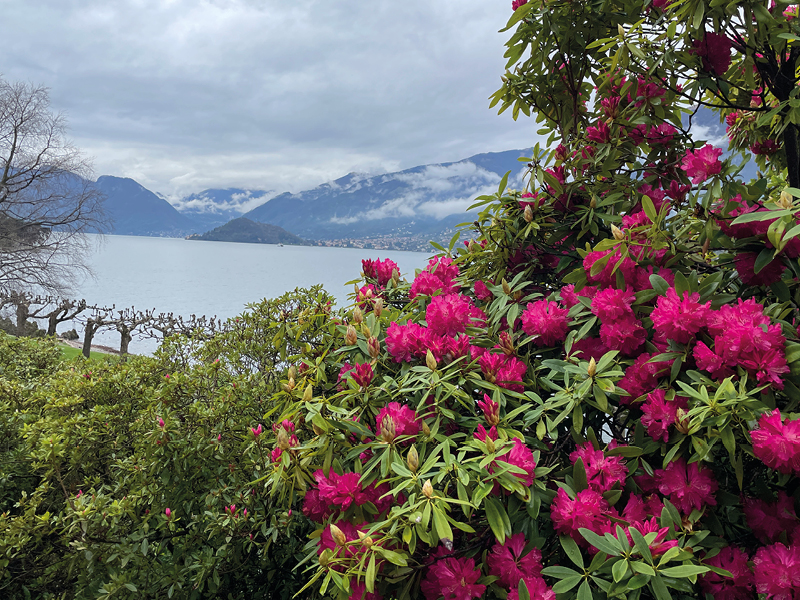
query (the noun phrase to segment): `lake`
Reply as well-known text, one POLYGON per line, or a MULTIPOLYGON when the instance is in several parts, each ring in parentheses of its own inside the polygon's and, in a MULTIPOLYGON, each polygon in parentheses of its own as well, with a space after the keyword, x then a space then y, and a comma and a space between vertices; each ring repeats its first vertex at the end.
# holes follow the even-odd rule
MULTIPOLYGON (((108 306, 115 304, 117 308, 155 309, 157 313, 209 315, 225 318, 240 314, 247 304, 278 296, 297 287, 308 287, 320 283, 335 297, 339 306, 348 305, 347 296, 354 288, 343 283, 359 278, 362 258, 390 258, 398 264, 402 275, 413 279, 415 270, 425 267, 429 256, 424 253, 361 249, 192 241, 182 239, 130 236, 94 236, 96 243, 88 261, 95 275, 75 285, 73 297, 86 299, 88 303, 108 306)), ((151 353, 157 344, 154 340, 134 338, 129 349, 135 353, 151 353)), ((100 331, 95 337, 95 343, 119 347, 119 334, 115 331, 100 331)), ((70 328, 62 323, 59 332, 70 328)), ((77 325, 78 332, 82 335, 82 327, 77 325)))

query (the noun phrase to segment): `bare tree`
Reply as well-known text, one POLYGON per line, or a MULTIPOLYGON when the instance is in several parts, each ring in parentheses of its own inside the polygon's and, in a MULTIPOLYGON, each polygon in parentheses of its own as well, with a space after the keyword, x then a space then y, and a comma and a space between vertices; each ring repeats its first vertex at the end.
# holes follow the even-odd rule
POLYGON ((66 123, 63 115, 53 113, 50 109, 47 89, 27 83, 8 83, 0 78, 0 292, 25 288, 60 293, 69 281, 86 269, 84 260, 89 241, 84 233, 103 230, 102 195, 90 180, 91 172, 89 161, 66 139, 66 123))

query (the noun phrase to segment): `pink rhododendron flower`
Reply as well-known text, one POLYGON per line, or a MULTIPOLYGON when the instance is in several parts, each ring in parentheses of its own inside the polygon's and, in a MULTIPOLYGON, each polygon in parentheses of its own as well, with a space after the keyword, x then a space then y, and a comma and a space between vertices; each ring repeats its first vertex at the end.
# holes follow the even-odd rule
POLYGON ((488 437, 494 441, 498 439, 497 429, 496 426, 492 426, 487 432, 483 425, 479 424, 476 430, 473 434, 474 438, 484 442, 485 442, 488 437))
POLYGON ((724 548, 715 556, 704 561, 707 564, 729 571, 733 577, 724 577, 713 572, 707 572, 700 577, 700 584, 702 589, 706 594, 710 594, 717 600, 750 600, 753 596, 754 578, 749 566, 747 553, 736 547, 729 546, 724 548))
MULTIPOLYGON (((608 287, 613 287, 616 282, 616 272, 614 269, 621 257, 618 253, 614 253, 600 272, 595 275, 591 275, 591 269, 595 262, 611 254, 611 250, 605 251, 594 251, 587 254, 583 261, 583 266, 587 274, 588 281, 592 284, 596 284, 603 288, 608 287)), ((626 282, 630 282, 635 281, 636 265, 628 256, 622 260, 619 268, 626 282)))
POLYGON ((493 294, 482 280, 477 280, 474 285, 474 291, 476 298, 480 300, 485 301, 489 300, 493 298, 493 294))
POLYGON ((788 496, 784 491, 779 491, 777 502, 767 502, 757 499, 743 498, 743 507, 748 526, 762 543, 769 544, 777 541, 781 533, 786 532, 790 535, 798 526, 798 519, 795 511, 793 498, 788 496))
POLYGON ((409 298, 412 299, 421 294, 430 296, 439 291, 446 295, 457 292, 458 284, 454 281, 459 273, 458 268, 449 257, 434 257, 429 262, 428 266, 415 279, 409 292, 409 298))
POLYGON ((489 574, 498 577, 498 584, 507 588, 515 588, 520 580, 540 576, 542 568, 541 551, 534 547, 527 554, 523 555, 523 551, 526 544, 524 533, 517 533, 506 537, 504 544, 496 543, 486 558, 489 574))
POLYGON ((561 303, 568 309, 576 305, 580 302, 579 297, 588 298, 592 298, 596 295, 598 288, 591 286, 586 286, 576 292, 574 284, 570 284, 560 289, 561 303))
POLYGON ((583 360, 589 361, 592 357, 598 362, 602 356, 609 351, 600 338, 584 338, 573 343, 571 353, 583 360))
POLYGON ((586 130, 586 139, 592 142, 601 144, 606 143, 610 140, 611 134, 608 124, 604 121, 598 121, 596 125, 587 127, 586 130))
POLYGON ((647 398, 641 406, 643 414, 641 419, 642 423, 647 429, 648 434, 655 440, 664 442, 668 441, 669 435, 669 427, 675 423, 678 408, 687 409, 687 398, 676 397, 671 401, 666 401, 666 392, 662 389, 657 389, 647 395, 647 398))
POLYGON ((420 430, 420 424, 416 419, 416 413, 412 409, 405 405, 401 405, 397 402, 391 402, 379 411, 376 420, 376 437, 380 438, 385 417, 390 418, 394 425, 396 436, 414 436, 418 434, 420 430))
POLYGON ((250 428, 251 431, 254 436, 254 437, 258 438, 262 432, 262 425, 260 424, 259 423, 257 428, 250 428))
POLYGON ((593 298, 591 310, 602 322, 611 321, 634 315, 631 306, 636 298, 632 288, 629 285, 626 290, 621 290, 609 288, 599 291, 593 298))
POLYGON ((701 57, 704 70, 718 76, 724 75, 727 71, 731 62, 731 54, 732 42, 727 36, 712 32, 705 32, 702 39, 693 40, 693 47, 691 52, 701 57))
POLYGON ((563 488, 559 488, 551 506, 551 518, 555 529, 561 534, 568 535, 584 547, 588 545, 579 531, 580 528, 586 528, 602 536, 606 531, 611 531, 612 523, 609 517, 612 510, 600 492, 590 488, 588 488, 578 493, 573 501, 563 488))
POLYGON ((768 263, 757 273, 755 273, 755 264, 758 254, 754 252, 738 252, 734 259, 737 273, 744 284, 750 286, 768 286, 781 280, 782 275, 786 268, 781 257, 774 258, 768 263))
POLYGON ((796 599, 800 584, 800 546, 794 544, 788 547, 780 542, 771 546, 763 547, 759 549, 753 559, 754 566, 756 591, 760 594, 766 594, 767 599, 788 600, 796 599))
POLYGON ((426 600, 437 600, 442 596, 447 600, 469 600, 482 597, 486 589, 485 585, 477 584, 482 572, 476 567, 474 559, 449 557, 438 560, 429 568, 426 578, 421 582, 421 588, 426 600))
POLYGON ((329 507, 328 503, 321 499, 318 489, 309 489, 305 494, 302 512, 311 520, 317 522, 323 522, 335 512, 329 507))
POLYGON ((435 296, 431 301, 426 310, 426 321, 430 330, 437 335, 454 336, 465 331, 466 327, 470 325, 470 311, 473 307, 468 297, 455 294, 440 296, 435 296))
POLYGON ((314 475, 319 491, 319 501, 327 506, 333 506, 337 509, 344 511, 348 509, 352 504, 361 505, 369 501, 369 496, 365 493, 360 481, 361 475, 357 473, 345 473, 341 475, 332 470, 326 478, 322 470, 317 470, 314 475))
POLYGON ((660 492, 669 497, 670 502, 685 515, 689 515, 694 509, 701 510, 707 505, 716 506, 716 500, 713 495, 718 490, 718 485, 710 469, 701 466, 696 462, 688 465, 682 457, 668 464, 666 469, 655 470, 654 474, 660 492))
POLYGON ((653 363, 649 362, 653 355, 645 353, 637 356, 633 364, 626 369, 624 377, 618 382, 618 386, 627 392, 630 396, 621 396, 619 401, 623 404, 627 404, 632 400, 656 388, 659 382, 659 378, 669 373, 672 361, 657 362, 653 363))
POLYGON ((785 474, 793 472, 800 473, 800 420, 785 419, 782 423, 780 411, 776 409, 761 416, 758 423, 759 429, 750 432, 753 443, 753 452, 756 457, 769 467, 785 474))
POLYGON ((359 387, 368 387, 374 376, 372 366, 368 363, 363 363, 355 366, 354 369, 349 372, 352 378, 359 387))
POLYGON ((603 450, 596 450, 590 441, 581 445, 569 455, 573 466, 579 458, 583 460, 588 482, 591 488, 601 492, 609 491, 617 483, 624 487, 628 469, 622 456, 606 456, 603 450))
POLYGON ((291 420, 285 419, 279 423, 273 423, 272 428, 273 433, 277 433, 278 429, 282 428, 288 433, 293 433, 295 430, 295 425, 291 420))
POLYGON ((684 291, 681 299, 674 288, 669 288, 665 296, 659 297, 655 308, 650 316, 653 322, 655 330, 666 338, 682 344, 686 344, 695 337, 698 332, 705 326, 710 312, 710 302, 699 304, 699 293, 684 291))
POLYGON ((409 322, 402 326, 392 321, 386 332, 386 345, 388 353, 392 356, 395 362, 411 362, 415 357, 415 348, 417 340, 425 328, 415 323, 409 322))
POLYGON ((512 10, 515 11, 521 6, 527 4, 528 0, 513 0, 512 3, 512 10))
MULTIPOLYGON (((669 532, 669 528, 660 526, 656 518, 652 518, 639 521, 632 521, 629 527, 625 528, 625 533, 629 544, 633 545, 633 538, 630 530, 635 529, 644 536, 650 533, 657 533, 656 537, 647 545, 654 557, 659 556, 671 548, 678 545, 678 540, 666 540, 666 537, 669 532)), ((616 532, 612 531, 616 538, 616 532)))
POLYGON ((528 336, 538 336, 532 342, 539 347, 554 346, 563 342, 566 338, 568 327, 568 309, 562 308, 555 301, 540 300, 528 304, 526 310, 521 314, 522 328, 528 336))
POLYGON ((389 259, 382 260, 378 259, 374 260, 370 259, 362 260, 362 269, 365 276, 376 279, 379 286, 385 286, 392 278, 392 274, 395 269, 399 272, 398 264, 389 259))
POLYGON ((632 313, 615 320, 606 321, 601 324, 600 331, 600 337, 606 347, 612 350, 619 350, 622 354, 630 356, 635 353, 641 345, 645 343, 647 333, 640 322, 632 313))
POLYGON ((692 180, 695 185, 699 184, 703 182, 713 175, 720 173, 722 165, 719 159, 722 153, 722 149, 716 148, 707 143, 703 148, 687 152, 682 161, 681 167, 692 180))
POLYGON ((516 477, 524 482, 528 486, 532 486, 534 479, 534 473, 536 465, 532 452, 520 438, 515 437, 513 440, 514 445, 511 451, 504 455, 498 458, 498 462, 505 462, 521 469, 525 472, 523 473, 511 473, 516 477))
MULTIPOLYGON (((317 552, 320 556, 324 550, 331 550, 335 558, 352 558, 363 552, 363 547, 359 544, 348 544, 345 546, 339 546, 334 539, 331 533, 329 524, 323 530, 322 534, 319 539, 317 552)), ((347 542, 355 541, 359 539, 357 527, 345 520, 339 520, 335 524, 343 533, 347 542)), ((344 569, 344 566, 337 566, 338 569, 344 569)))

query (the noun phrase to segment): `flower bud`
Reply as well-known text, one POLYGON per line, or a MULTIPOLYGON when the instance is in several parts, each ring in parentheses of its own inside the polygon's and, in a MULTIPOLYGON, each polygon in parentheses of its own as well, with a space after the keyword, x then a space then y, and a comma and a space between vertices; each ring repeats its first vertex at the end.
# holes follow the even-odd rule
POLYGON ((351 323, 347 328, 345 339, 346 344, 351 346, 357 344, 357 333, 355 328, 351 323))
POLYGON ((396 436, 396 426, 394 421, 392 417, 388 414, 383 417, 383 419, 381 422, 381 438, 384 442, 388 444, 393 442, 396 436))
POLYGON ((513 340, 512 336, 507 332, 501 332, 499 336, 499 345, 500 347, 506 355, 513 355, 515 352, 513 340))
POLYGON ((622 24, 618 24, 618 31, 619 35, 624 37, 625 33, 624 26, 623 28, 622 24))
POLYGON ((529 204, 524 207, 523 216, 524 220, 528 223, 531 223, 533 219, 533 212, 530 205, 529 204))
POLYGON ((361 324, 364 320, 363 314, 360 308, 356 307, 353 312, 353 321, 356 325, 361 324))
POLYGON ((487 436, 485 440, 486 448, 487 446, 487 451, 490 453, 494 453, 496 450, 496 445, 495 447, 494 441, 491 437, 487 436))
POLYGON ((590 208, 595 209, 597 205, 597 200, 596 196, 593 195, 590 201, 590 208))
POLYGON ((511 289, 509 285, 505 279, 503 278, 501 284, 502 282, 502 287, 503 291, 506 295, 510 295, 511 293, 511 289))
POLYGON ((690 421, 686 416, 686 412, 682 408, 678 408, 676 412, 675 424, 676 430, 683 434, 687 434, 689 430, 690 425, 690 421))
POLYGON ((373 308, 373 312, 376 317, 380 318, 384 307, 384 303, 383 298, 380 297, 375 300, 373 308))
POLYGON ((595 357, 591 357, 588 367, 587 372, 589 376, 589 377, 593 377, 596 373, 596 362, 594 358, 595 357))
POLYGON ((415 446, 412 445, 409 450, 407 454, 407 464, 412 473, 416 473, 419 466, 419 456, 415 446))
POLYGON ((276 436, 277 440, 277 445, 280 449, 284 450, 288 450, 290 447, 290 443, 289 436, 286 431, 282 426, 278 431, 276 436))
POLYGON ((303 401, 305 402, 309 402, 312 400, 313 396, 313 388, 312 384, 308 384, 305 389, 303 395, 303 401))
POLYGON ((340 528, 334 524, 330 524, 330 529, 331 535, 336 544, 340 546, 344 546, 347 542, 346 536, 340 528))
POLYGON ((376 337, 372 336, 368 340, 367 344, 370 357, 374 359, 378 357, 381 353, 380 344, 376 337))
POLYGON ((424 482, 422 489, 422 492, 425 497, 429 499, 433 496, 434 491, 430 479, 429 479, 424 482))
POLYGON ((391 279, 395 287, 399 284, 399 280, 400 276, 399 272, 395 267, 392 271, 391 279))
POLYGON ((289 368, 288 373, 288 379, 292 380, 296 378, 296 369, 294 365, 293 365, 289 368))
POLYGON ((435 370, 437 366, 437 362, 433 354, 429 348, 426 353, 426 363, 427 367, 431 370, 435 370))
POLYGON ((611 229, 614 239, 618 240, 622 240, 625 238, 625 234, 615 225, 611 223, 611 229))
POLYGON ((317 436, 323 435, 325 433, 323 429, 320 428, 317 424, 313 423, 312 424, 312 428, 314 432, 317 436))
POLYGON ((323 567, 328 565, 332 557, 332 553, 330 549, 325 549, 319 557, 319 564, 323 567))
POLYGON ((363 531, 356 531, 363 547, 368 548, 373 545, 373 541, 371 537, 366 535, 363 531))
POLYGON ((793 196, 785 190, 781 192, 779 201, 777 203, 778 206, 784 209, 788 209, 792 207, 793 201, 793 196))
POLYGON ((427 437, 431 436, 431 431, 428 425, 427 426, 427 422, 423 421, 422 424, 422 433, 427 437))

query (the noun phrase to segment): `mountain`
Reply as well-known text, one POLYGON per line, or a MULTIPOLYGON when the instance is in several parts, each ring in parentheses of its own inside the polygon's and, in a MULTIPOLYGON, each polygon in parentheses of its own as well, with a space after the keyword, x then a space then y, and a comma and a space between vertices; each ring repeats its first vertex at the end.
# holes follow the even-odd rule
POLYGON ((277 226, 255 222, 243 217, 239 217, 202 235, 196 234, 187 238, 194 240, 276 244, 310 245, 306 241, 277 226))
POLYGON ((281 194, 243 215, 251 220, 280 226, 307 239, 328 240, 350 238, 368 238, 382 236, 432 238, 443 239, 457 224, 472 219, 465 211, 477 195, 495 193, 502 176, 510 170, 509 186, 521 188, 525 165, 516 159, 528 155, 523 149, 503 152, 481 154, 456 162, 420 166, 394 173, 372 176, 352 173, 307 191, 281 194))
POLYGON ((173 206, 183 215, 189 218, 197 224, 198 230, 205 231, 219 226, 239 217, 244 213, 262 204, 275 196, 275 192, 260 190, 248 190, 236 188, 226 189, 209 189, 172 201, 173 206))
POLYGON ((112 222, 110 233, 121 235, 135 235, 165 237, 181 237, 201 229, 194 221, 178 212, 169 202, 148 190, 132 179, 109 176, 101 176, 94 185, 107 196, 103 204, 103 209, 112 222))

